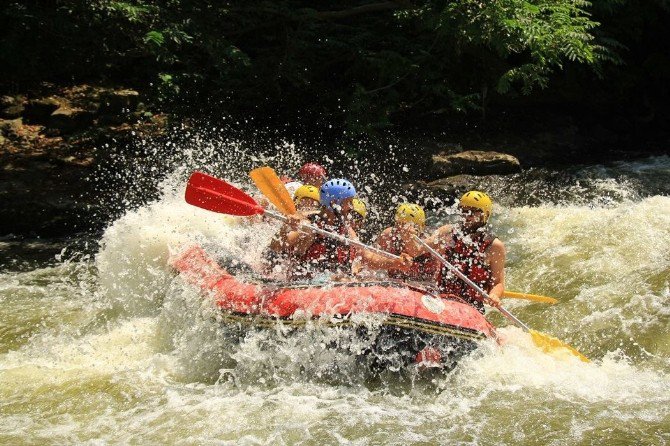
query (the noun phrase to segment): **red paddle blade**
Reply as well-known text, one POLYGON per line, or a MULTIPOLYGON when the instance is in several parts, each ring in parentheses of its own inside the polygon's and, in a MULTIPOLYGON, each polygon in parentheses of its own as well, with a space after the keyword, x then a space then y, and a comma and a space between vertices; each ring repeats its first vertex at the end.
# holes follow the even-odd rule
POLYGON ((236 187, 222 180, 200 172, 194 172, 188 181, 185 194, 185 198, 186 202, 192 205, 215 212, 239 216, 247 216, 260 214, 264 214, 264 209, 250 196, 236 187))

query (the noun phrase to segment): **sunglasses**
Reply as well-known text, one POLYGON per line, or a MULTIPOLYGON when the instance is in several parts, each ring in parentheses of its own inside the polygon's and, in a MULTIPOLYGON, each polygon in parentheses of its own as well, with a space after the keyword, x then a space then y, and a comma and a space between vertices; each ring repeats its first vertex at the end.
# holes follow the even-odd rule
POLYGON ((461 214, 468 215, 473 215, 484 214, 484 213, 481 209, 469 207, 465 207, 459 206, 458 209, 461 214))

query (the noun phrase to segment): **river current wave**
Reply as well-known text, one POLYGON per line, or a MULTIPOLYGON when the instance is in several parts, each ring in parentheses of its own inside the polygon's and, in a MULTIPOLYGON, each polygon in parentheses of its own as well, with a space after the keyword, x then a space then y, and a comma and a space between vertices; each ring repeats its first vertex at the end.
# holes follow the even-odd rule
MULTIPOLYGON (((48 261, 1 271, 0 282, 0 444, 60 443, 297 444, 670 444, 670 232, 670 158, 660 157, 641 161, 576 169, 568 174, 555 172, 531 173, 484 181, 498 203, 492 225, 508 248, 508 289, 557 297, 557 306, 510 300, 505 305, 529 326, 567 341, 593 360, 589 363, 547 355, 536 349, 528 336, 491 311, 490 316, 508 342, 503 347, 487 341, 448 373, 412 374, 406 379, 366 379, 351 355, 325 348, 334 337, 347 336, 312 326, 295 336, 286 336, 280 329, 242 333, 218 320, 211 302, 169 270, 168 257, 196 243, 254 266, 277 226, 229 217, 194 208, 183 202, 185 167, 167 176, 159 199, 127 211, 107 228, 100 240, 75 242, 48 261), (83 243, 97 243, 98 249, 83 249, 83 243)), ((19 257, 8 240, 2 250, 19 257)), ((450 216, 448 211, 430 220, 435 224, 450 216)), ((240 174, 234 179, 246 187, 250 186, 240 174)))

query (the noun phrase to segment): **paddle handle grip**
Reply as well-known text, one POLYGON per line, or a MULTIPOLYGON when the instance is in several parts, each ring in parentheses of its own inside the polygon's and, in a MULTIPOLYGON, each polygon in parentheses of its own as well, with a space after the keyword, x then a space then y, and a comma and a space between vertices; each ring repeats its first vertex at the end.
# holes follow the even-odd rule
MULTIPOLYGON (((453 273, 485 298, 485 299, 490 300, 489 295, 485 291, 466 276, 457 268, 449 262, 435 250, 421 239, 415 235, 414 237, 415 241, 425 248, 438 260, 453 273)), ((531 330, 521 321, 503 307, 497 304, 496 308, 505 316, 516 325, 527 332, 531 330)))
MULTIPOLYGON (((351 239, 339 234, 324 230, 313 225, 305 224, 301 224, 300 229, 307 231, 311 231, 336 240, 346 245, 352 245, 373 252, 377 254, 393 260, 399 259, 400 257, 392 254, 380 249, 367 245, 356 240, 351 239)), ((266 210, 265 214, 273 218, 286 222, 288 218, 281 214, 266 210)))

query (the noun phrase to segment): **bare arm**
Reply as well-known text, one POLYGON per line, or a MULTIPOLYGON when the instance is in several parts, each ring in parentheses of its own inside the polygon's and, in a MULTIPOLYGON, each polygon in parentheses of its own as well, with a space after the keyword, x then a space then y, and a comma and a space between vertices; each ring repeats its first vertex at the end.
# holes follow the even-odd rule
POLYGON ((375 241, 375 245, 381 249, 388 251, 392 249, 392 241, 391 228, 385 228, 380 234, 375 241))
POLYGON ((300 231, 292 231, 287 234, 286 241, 287 250, 298 256, 302 256, 307 250, 314 242, 315 238, 315 234, 311 232, 308 233, 300 231))
MULTIPOLYGON (((400 259, 392 259, 364 249, 356 248, 355 250, 355 254, 357 258, 361 259, 362 263, 366 268, 374 270, 394 269, 407 270, 411 265, 411 257, 406 254, 401 254, 400 259)), ((391 228, 387 228, 380 234, 375 243, 381 250, 389 251, 393 243, 392 238, 391 228)), ((354 239, 355 234, 352 229, 350 232, 350 237, 354 239)))
POLYGON ((390 269, 407 270, 412 266, 412 257, 405 253, 401 254, 399 259, 392 259, 372 252, 367 250, 363 250, 357 254, 362 258, 363 263, 367 268, 375 270, 386 270, 390 269))
POLYGON ((488 294, 494 304, 499 305, 505 289, 505 270, 506 250, 502 241, 496 238, 487 251, 487 260, 490 266, 492 274, 492 287, 488 294))
POLYGON ((298 212, 297 214, 290 216, 286 224, 283 225, 280 231, 271 243, 270 248, 277 252, 289 252, 294 254, 301 255, 305 252, 314 241, 315 235, 310 231, 302 231, 297 229, 303 223, 309 224, 308 218, 298 212))

